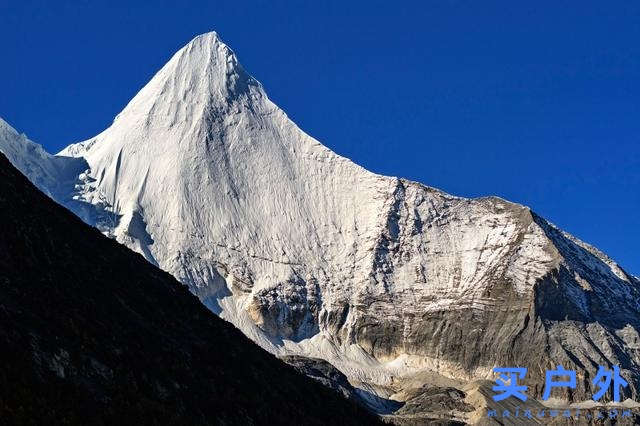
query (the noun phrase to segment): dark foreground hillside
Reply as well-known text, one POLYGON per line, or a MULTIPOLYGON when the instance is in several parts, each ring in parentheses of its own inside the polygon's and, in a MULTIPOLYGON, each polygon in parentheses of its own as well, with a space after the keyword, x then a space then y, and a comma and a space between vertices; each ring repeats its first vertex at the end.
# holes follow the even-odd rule
POLYGON ((255 345, 231 325, 216 317, 171 276, 148 263, 140 256, 102 235, 41 193, 0 154, 0 424, 116 424, 120 425, 137 424, 280 424, 303 425, 376 424, 378 420, 358 406, 294 370, 255 345))

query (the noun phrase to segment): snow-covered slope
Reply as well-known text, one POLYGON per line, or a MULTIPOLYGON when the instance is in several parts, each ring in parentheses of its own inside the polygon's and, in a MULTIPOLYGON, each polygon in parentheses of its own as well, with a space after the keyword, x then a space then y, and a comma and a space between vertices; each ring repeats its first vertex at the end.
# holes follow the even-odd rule
POLYGON ((53 156, 45 151, 42 146, 31 141, 24 134, 20 134, 0 117, 0 152, 4 153, 12 164, 26 176, 42 191, 51 197, 61 200, 67 199, 60 191, 70 192, 79 170, 86 169, 87 165, 82 159, 76 159, 53 156))
MULTIPOLYGON (((69 146, 58 155, 82 158, 88 166, 77 177, 72 208, 80 216, 188 284, 209 308, 235 324, 259 344, 277 354, 297 353, 329 360, 356 382, 374 393, 382 386, 392 387, 399 377, 428 367, 461 380, 488 377, 493 366, 529 366, 531 385, 540 385, 544 368, 561 363, 591 375, 596 364, 620 364, 627 378, 636 381, 640 370, 639 283, 603 254, 563 233, 524 207, 498 198, 464 199, 407 180, 375 175, 334 153, 303 132, 267 97, 261 85, 243 70, 232 51, 213 32, 195 38, 175 55, 131 101, 108 129, 90 140, 69 146)), ((583 381, 573 398, 586 395, 583 381)))

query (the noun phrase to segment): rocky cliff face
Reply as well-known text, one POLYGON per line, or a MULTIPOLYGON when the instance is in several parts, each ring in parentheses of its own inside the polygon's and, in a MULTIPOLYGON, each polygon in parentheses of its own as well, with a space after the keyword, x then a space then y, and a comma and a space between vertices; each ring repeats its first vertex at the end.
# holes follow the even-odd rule
POLYGON ((70 146, 58 155, 80 158, 88 165, 77 177, 71 208, 86 221, 136 251, 189 286, 207 307, 235 324, 260 345, 277 354, 297 354, 328 360, 362 386, 388 386, 400 377, 430 368, 449 376, 466 380, 491 377, 494 366, 528 366, 528 382, 534 395, 542 393, 544 369, 559 364, 579 370, 579 388, 571 394, 557 395, 581 400, 590 396, 587 386, 596 365, 621 364, 625 378, 637 384, 640 363, 638 327, 640 283, 603 254, 555 228, 528 208, 494 197, 466 200, 411 181, 376 175, 335 154, 299 129, 266 95, 261 85, 244 71, 233 52, 213 32, 195 38, 168 62, 99 136, 70 146))

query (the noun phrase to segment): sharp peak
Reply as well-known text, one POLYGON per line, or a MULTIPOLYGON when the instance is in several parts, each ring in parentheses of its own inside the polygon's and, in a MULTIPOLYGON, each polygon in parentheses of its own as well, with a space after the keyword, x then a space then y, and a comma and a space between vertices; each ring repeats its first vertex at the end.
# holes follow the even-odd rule
POLYGON ((229 46, 223 42, 217 32, 211 31, 197 36, 192 39, 178 51, 179 54, 192 56, 191 55, 197 56, 207 51, 214 52, 225 57, 231 56, 235 58, 235 54, 229 46))
POLYGON ((191 40, 187 45, 194 43, 202 42, 207 43, 220 43, 224 44, 216 31, 211 31, 201 34, 200 34, 191 39, 191 40))
POLYGON ((123 117, 137 117, 149 124, 151 116, 156 116, 161 122, 167 122, 169 116, 178 121, 189 121, 196 109, 204 109, 213 104, 223 106, 240 97, 247 94, 254 88, 258 88, 257 96, 262 96, 262 86, 244 70, 233 51, 223 42, 214 30, 195 37, 175 53, 170 59, 138 93, 116 117, 114 123, 121 121, 123 117))
POLYGON ((225 79, 234 74, 244 80, 252 80, 252 78, 241 65, 234 51, 226 44, 221 39, 217 32, 212 31, 197 36, 192 39, 175 53, 168 63, 163 68, 175 70, 174 66, 182 67, 187 65, 190 71, 209 72, 213 69, 217 69, 223 71, 221 77, 225 79))

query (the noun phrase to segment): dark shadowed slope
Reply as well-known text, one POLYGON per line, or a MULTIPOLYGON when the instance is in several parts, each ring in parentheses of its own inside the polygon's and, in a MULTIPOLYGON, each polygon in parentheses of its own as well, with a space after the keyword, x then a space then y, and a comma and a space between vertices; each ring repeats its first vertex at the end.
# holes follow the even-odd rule
POLYGON ((334 424, 375 424, 377 419, 332 391, 298 373, 252 343, 237 329, 215 316, 174 279, 122 245, 105 237, 40 192, 0 154, 0 346, 3 360, 0 364, 0 424, 7 424, 334 424))

